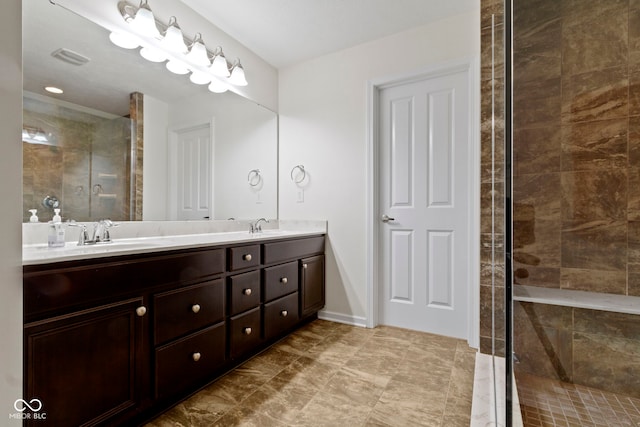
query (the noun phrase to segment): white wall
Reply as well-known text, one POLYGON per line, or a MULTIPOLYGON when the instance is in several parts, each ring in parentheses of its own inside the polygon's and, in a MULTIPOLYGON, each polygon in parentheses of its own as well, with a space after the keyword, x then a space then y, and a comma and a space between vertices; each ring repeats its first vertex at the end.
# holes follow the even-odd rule
POLYGON ((367 81, 409 72, 457 59, 480 56, 480 12, 478 3, 474 10, 421 27, 315 59, 280 70, 279 85, 280 143, 280 219, 328 219, 326 313, 336 314, 344 320, 365 324, 367 291, 366 273, 366 195, 367 135, 366 122, 367 100, 367 81), (303 204, 297 202, 297 190, 290 177, 291 167, 302 163, 310 176, 310 182, 305 192, 303 204))
POLYGON ((148 95, 144 95, 143 104, 143 118, 144 122, 143 145, 143 220, 167 220, 167 188, 168 184, 167 167, 168 160, 167 128, 169 109, 167 104, 148 95))
POLYGON ((214 192, 214 219, 234 218, 239 219, 275 218, 277 214, 277 116, 272 112, 232 93, 218 94, 212 97, 209 92, 200 96, 187 99, 169 106, 169 128, 189 126, 207 122, 214 118, 214 165, 213 170, 214 192), (248 184, 248 174, 251 169, 260 169, 263 179, 263 185, 252 188, 248 184))
POLYGON ((21 142, 22 112, 22 73, 21 0, 8 0, 3 2, 0 24, 0 83, 0 169, 2 173, 0 181, 0 193, 3 199, 3 217, 0 223, 0 291, 0 342, 2 348, 0 352, 0 417, 2 425, 21 425, 21 421, 9 419, 9 415, 16 412, 13 406, 15 400, 22 397, 22 310, 21 227, 16 226, 22 222, 22 146, 21 142))

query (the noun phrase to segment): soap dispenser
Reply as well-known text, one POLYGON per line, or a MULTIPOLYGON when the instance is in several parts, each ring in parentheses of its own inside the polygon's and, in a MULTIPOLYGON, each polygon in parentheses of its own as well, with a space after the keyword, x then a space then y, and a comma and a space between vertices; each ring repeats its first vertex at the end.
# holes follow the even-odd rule
POLYGON ((35 223, 36 223, 40 220, 39 219, 36 214, 37 214, 37 209, 30 209, 29 211, 31 214, 30 219, 29 217, 30 222, 35 223))
POLYGON ((54 211, 54 215, 52 220, 49 224, 48 245, 50 247, 63 247, 65 244, 65 229, 62 223, 60 214, 60 209, 56 208, 54 211))

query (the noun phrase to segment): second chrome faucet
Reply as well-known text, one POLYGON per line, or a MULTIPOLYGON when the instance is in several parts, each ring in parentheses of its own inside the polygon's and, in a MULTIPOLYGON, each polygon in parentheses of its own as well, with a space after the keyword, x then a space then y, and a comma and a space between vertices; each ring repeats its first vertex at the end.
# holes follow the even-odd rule
POLYGON ((268 223, 270 222, 264 218, 260 218, 253 223, 250 222, 249 227, 249 233, 253 234, 256 233, 261 233, 262 231, 261 224, 259 223, 263 222, 268 223))

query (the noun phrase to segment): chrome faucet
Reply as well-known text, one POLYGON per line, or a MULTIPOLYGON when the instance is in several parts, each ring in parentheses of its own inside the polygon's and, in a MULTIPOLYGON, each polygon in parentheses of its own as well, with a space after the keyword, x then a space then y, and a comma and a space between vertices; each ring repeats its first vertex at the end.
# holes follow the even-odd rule
POLYGON ((251 234, 256 233, 261 233, 262 231, 262 229, 260 223, 262 221, 266 223, 269 223, 269 221, 264 218, 261 218, 257 220, 256 219, 255 223, 250 223, 250 229, 249 231, 251 234))
POLYGON ((115 223, 108 219, 103 219, 94 224, 94 228, 92 238, 92 243, 108 243, 112 241, 110 237, 109 228, 119 225, 115 223))

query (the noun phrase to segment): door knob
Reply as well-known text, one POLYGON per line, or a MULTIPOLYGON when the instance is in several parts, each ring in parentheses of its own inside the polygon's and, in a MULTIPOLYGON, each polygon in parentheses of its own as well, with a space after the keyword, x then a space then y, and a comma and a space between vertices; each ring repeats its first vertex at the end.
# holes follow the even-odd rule
POLYGON ((382 222, 386 223, 390 221, 394 221, 396 219, 385 214, 383 214, 381 218, 382 222))

